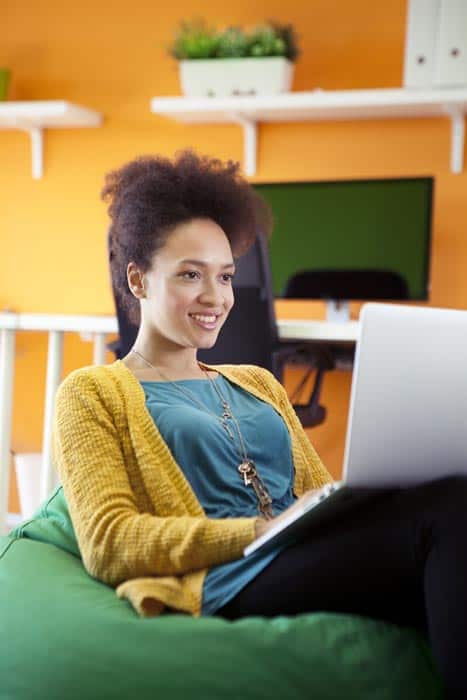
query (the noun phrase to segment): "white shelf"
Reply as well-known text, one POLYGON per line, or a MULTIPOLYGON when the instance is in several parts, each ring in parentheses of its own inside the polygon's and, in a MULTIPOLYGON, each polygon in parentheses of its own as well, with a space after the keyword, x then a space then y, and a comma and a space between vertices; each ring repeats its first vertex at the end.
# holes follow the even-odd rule
POLYGON ((256 173, 257 123, 264 122, 315 121, 410 118, 429 118, 448 117, 451 121, 452 136, 451 141, 451 170, 457 174, 463 169, 464 117, 467 112, 467 88, 455 89, 420 90, 401 88, 364 90, 293 92, 272 96, 213 98, 160 97, 151 99, 151 111, 156 114, 166 116, 184 123, 238 123, 243 127, 245 139, 245 171, 249 176, 256 173))
POLYGON ((55 101, 20 101, 0 102, 0 129, 15 129, 27 131, 31 139, 32 163, 32 176, 36 179, 41 178, 43 174, 43 130, 47 128, 71 128, 94 127, 99 126, 102 122, 102 117, 98 112, 64 101, 53 100, 55 101))

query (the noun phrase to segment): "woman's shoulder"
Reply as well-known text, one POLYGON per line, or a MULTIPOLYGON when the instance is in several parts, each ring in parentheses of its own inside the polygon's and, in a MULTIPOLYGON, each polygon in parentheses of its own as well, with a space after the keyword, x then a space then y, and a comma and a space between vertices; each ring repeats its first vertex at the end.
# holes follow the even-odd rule
POLYGON ((254 393, 260 393, 271 398, 277 398, 282 388, 282 386, 271 372, 267 369, 256 365, 244 364, 226 364, 222 365, 206 365, 210 369, 215 370, 228 379, 230 379, 247 389, 254 390, 254 393))
POLYGON ((229 376, 233 376, 244 379, 254 380, 260 378, 267 380, 268 376, 274 379, 272 373, 268 370, 260 366, 248 364, 219 364, 213 365, 204 363, 200 363, 205 367, 222 375, 229 376))
POLYGON ((61 383, 58 392, 65 392, 78 390, 82 391, 99 393, 116 391, 120 383, 129 381, 129 373, 121 362, 117 361, 107 365, 91 365, 82 367, 71 371, 61 383))

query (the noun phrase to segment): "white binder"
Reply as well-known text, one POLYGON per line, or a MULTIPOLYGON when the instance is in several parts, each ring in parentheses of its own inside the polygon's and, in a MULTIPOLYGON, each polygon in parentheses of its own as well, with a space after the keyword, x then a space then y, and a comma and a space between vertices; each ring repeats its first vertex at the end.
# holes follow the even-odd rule
POLYGON ((438 87, 467 86, 467 0, 442 0, 440 9, 438 38, 436 50, 434 85, 438 87))
POLYGON ((436 49, 438 38, 439 17, 442 0, 409 0, 407 6, 407 17, 405 50, 404 73, 403 83, 405 87, 416 88, 422 88, 433 87, 435 76, 435 69, 436 49))

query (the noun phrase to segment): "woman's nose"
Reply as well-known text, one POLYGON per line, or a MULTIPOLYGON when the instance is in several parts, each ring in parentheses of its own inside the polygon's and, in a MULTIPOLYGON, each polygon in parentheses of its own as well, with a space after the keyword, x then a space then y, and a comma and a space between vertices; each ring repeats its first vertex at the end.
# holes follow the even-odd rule
POLYGON ((224 304, 225 296, 222 289, 220 289, 218 284, 214 282, 207 282, 204 286, 201 292, 200 296, 201 300, 205 303, 209 302, 213 304, 213 305, 217 304, 222 305, 224 304))

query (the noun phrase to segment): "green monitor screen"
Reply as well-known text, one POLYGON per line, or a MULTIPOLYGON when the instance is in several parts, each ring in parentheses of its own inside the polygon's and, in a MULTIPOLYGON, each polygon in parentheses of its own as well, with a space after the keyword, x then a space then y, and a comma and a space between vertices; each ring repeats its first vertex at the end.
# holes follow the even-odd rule
MULTIPOLYGON (((274 295, 282 298, 288 280, 298 272, 306 270, 392 270, 405 280, 410 300, 428 300, 433 182, 432 177, 418 178, 273 183, 269 184, 255 184, 254 188, 271 204, 275 222, 269 246, 274 295)), ((365 298, 378 298, 378 290, 374 289, 365 298)))

